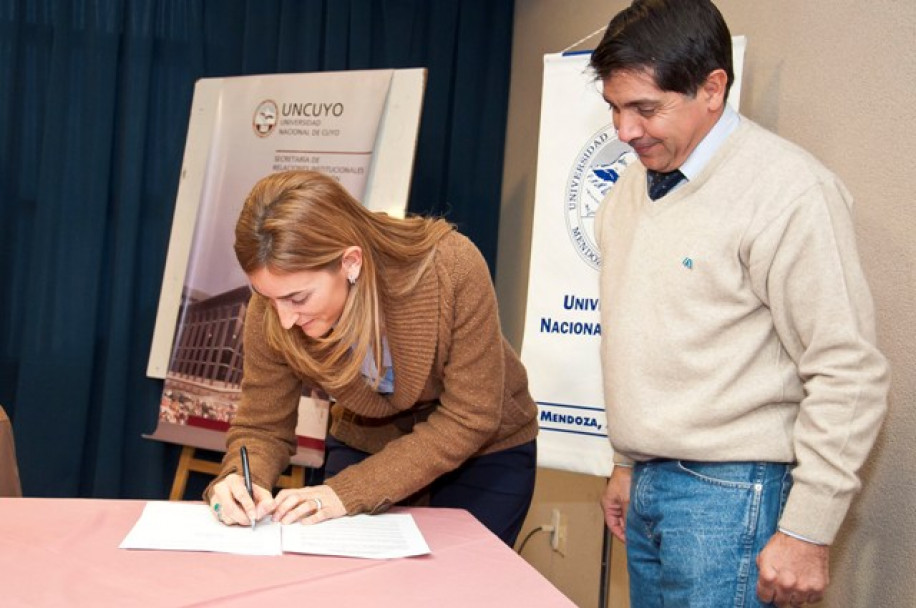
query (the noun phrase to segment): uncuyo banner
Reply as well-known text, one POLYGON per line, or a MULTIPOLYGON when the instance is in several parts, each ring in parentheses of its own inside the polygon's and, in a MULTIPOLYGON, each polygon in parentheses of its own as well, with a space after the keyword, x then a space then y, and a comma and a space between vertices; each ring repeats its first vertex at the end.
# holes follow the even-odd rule
MULTIPOLYGON (((156 429, 150 438, 196 447, 222 451, 225 445, 224 434, 234 416, 240 393, 243 352, 243 323, 250 293, 247 278, 238 266, 233 249, 235 223, 247 193, 259 179, 271 173, 291 169, 312 169, 334 176, 356 198, 361 200, 370 172, 374 146, 393 70, 375 70, 253 76, 200 81, 196 89, 186 150, 186 161, 197 148, 206 159, 178 315, 156 429)), ((322 464, 329 397, 313 387, 303 386, 296 432, 299 448, 291 463, 311 467, 322 464)))
MULTIPOLYGON (((598 275, 601 259, 593 230, 596 211, 628 165, 639 161, 630 147, 618 139, 600 84, 589 67, 590 52, 545 55, 528 293, 521 356, 529 374, 530 390, 538 405, 540 431, 538 450, 538 466, 594 475, 609 476, 613 466, 603 399, 600 354, 601 329, 598 275)), ((737 108, 746 38, 733 38, 735 78, 728 103, 737 108)))

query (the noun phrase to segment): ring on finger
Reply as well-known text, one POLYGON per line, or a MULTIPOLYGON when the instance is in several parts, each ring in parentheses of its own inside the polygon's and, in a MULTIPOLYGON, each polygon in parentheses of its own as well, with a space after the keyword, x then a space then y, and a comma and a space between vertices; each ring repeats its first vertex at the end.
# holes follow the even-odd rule
POLYGON ((316 497, 311 498, 315 503, 315 512, 319 511, 323 508, 323 504, 320 498, 316 497))

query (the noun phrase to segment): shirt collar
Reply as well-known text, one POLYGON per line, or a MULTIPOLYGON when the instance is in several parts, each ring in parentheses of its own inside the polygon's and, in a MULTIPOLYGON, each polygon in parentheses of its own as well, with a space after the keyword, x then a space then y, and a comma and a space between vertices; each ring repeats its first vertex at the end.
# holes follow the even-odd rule
POLYGON ((726 104, 724 111, 717 122, 691 153, 679 169, 688 180, 693 180, 699 175, 731 133, 735 131, 740 121, 740 116, 730 105, 726 104))

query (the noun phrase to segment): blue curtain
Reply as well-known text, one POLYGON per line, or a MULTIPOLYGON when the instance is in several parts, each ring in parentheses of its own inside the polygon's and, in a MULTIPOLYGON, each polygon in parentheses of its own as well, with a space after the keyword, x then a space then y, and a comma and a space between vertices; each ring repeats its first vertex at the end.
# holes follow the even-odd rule
POLYGON ((0 0, 0 270, 6 295, 0 299, 0 399, 13 421, 24 493, 28 496, 159 498, 167 497, 179 448, 140 437, 154 430, 162 384, 145 376, 195 80, 204 77, 354 69, 426 67, 429 73, 409 210, 447 216, 478 244, 492 266, 495 260, 514 0, 0 0))

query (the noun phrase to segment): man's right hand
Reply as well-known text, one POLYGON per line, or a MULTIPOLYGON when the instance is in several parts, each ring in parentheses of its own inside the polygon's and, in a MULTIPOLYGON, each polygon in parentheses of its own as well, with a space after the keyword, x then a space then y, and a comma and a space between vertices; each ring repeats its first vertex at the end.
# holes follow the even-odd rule
POLYGON ((630 498, 630 491, 632 476, 632 467, 616 465, 613 470, 601 500, 606 524, 613 535, 623 542, 626 542, 626 519, 630 498))

